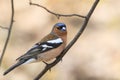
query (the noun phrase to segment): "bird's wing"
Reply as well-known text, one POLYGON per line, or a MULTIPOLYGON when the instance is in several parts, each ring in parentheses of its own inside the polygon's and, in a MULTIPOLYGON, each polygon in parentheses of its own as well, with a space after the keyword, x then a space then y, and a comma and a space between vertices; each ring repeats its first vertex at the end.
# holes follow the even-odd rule
POLYGON ((54 38, 49 40, 47 40, 44 42, 42 41, 41 43, 37 43, 25 54, 16 59, 17 60, 25 59, 26 57, 26 59, 34 57, 32 58, 36 58, 38 54, 40 54, 47 51, 51 50, 60 46, 63 42, 63 40, 61 38, 57 37, 54 38))

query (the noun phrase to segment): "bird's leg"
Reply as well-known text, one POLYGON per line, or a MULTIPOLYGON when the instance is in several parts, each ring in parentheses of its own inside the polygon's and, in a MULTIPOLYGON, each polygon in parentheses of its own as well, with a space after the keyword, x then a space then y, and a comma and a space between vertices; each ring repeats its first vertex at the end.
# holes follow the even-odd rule
MULTIPOLYGON (((45 66, 51 65, 47 63, 48 62, 43 61, 41 61, 47 65, 45 66)), ((51 71, 51 68, 48 70, 51 71)))
POLYGON ((41 61, 47 65, 49 65, 47 62, 43 61, 41 61))

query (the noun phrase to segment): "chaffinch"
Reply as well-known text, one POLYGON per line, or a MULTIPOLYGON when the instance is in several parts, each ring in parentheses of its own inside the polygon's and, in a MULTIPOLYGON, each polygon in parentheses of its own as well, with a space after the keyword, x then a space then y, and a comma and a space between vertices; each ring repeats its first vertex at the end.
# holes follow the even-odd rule
POLYGON ((5 71, 3 75, 5 75, 10 72, 10 71, 23 64, 25 64, 35 62, 41 61, 45 63, 48 61, 49 61, 55 58, 60 55, 61 51, 62 52, 66 45, 67 36, 67 32, 66 25, 63 23, 56 23, 53 28, 52 31, 39 42, 37 43, 29 50, 23 55, 16 59, 17 61, 18 62, 5 71))

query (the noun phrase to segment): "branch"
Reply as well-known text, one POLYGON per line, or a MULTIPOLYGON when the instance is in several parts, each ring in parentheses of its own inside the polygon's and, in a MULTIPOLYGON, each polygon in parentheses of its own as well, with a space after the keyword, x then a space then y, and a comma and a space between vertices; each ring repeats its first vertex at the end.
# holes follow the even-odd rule
POLYGON ((11 18, 10 25, 8 31, 7 39, 6 39, 2 53, 0 59, 0 66, 1 66, 4 55, 9 41, 11 33, 14 20, 13 21, 14 17, 14 4, 13 0, 11 0, 11 12, 12 10, 11 14, 11 18))
POLYGON ((99 1, 100 0, 95 0, 95 1, 92 6, 90 10, 86 16, 84 22, 82 26, 76 35, 73 39, 68 45, 62 52, 58 58, 53 62, 50 64, 46 65, 44 69, 42 71, 34 80, 38 80, 49 70, 53 67, 59 62, 61 61, 59 60, 63 60, 62 59, 66 53, 73 45, 81 35, 85 29, 91 16, 97 5, 99 1))
POLYGON ((6 27, 0 26, 1 29, 5 29, 8 30, 10 28, 6 27))
POLYGON ((83 18, 86 18, 86 16, 84 16, 77 14, 62 14, 56 13, 51 11, 45 7, 39 4, 35 3, 34 3, 30 0, 29 0, 29 4, 35 6, 40 7, 44 9, 49 13, 56 16, 59 20, 60 17, 71 17, 75 16, 83 18))

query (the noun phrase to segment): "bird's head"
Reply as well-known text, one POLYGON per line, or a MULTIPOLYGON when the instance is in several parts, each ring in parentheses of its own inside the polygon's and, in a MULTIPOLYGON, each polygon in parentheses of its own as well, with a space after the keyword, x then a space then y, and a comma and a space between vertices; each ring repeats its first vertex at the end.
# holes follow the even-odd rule
POLYGON ((53 32, 60 36, 61 35, 63 35, 67 33, 66 25, 63 23, 56 23, 53 28, 52 32, 53 32))

